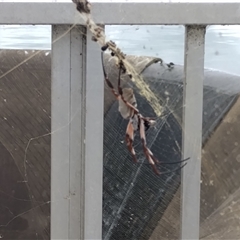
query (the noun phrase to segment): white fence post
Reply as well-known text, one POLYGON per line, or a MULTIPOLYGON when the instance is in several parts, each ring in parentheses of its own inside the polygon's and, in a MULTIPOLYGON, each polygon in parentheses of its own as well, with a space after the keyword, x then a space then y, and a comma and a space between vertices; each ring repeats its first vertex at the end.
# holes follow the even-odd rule
POLYGON ((91 34, 88 30, 87 37, 87 52, 86 71, 87 75, 86 80, 86 139, 85 141, 86 145, 85 152, 86 156, 85 169, 85 218, 84 239, 102 239, 102 189, 103 167, 103 137, 104 95, 104 85, 103 74, 101 64, 100 46, 91 40, 91 34))
POLYGON ((200 189, 201 167, 202 130, 203 93, 204 67, 204 51, 205 27, 201 26, 186 26, 185 43, 185 61, 184 65, 185 77, 184 81, 183 112, 183 159, 190 157, 187 165, 182 169, 182 220, 181 239, 199 239, 199 228, 200 206, 200 189))
POLYGON ((52 120, 51 159, 51 239, 83 239, 84 210, 84 164, 85 158, 84 154, 85 110, 85 61, 86 55, 85 36, 82 34, 85 28, 81 27, 75 27, 69 31, 71 26, 67 25, 54 25, 52 31, 52 38, 53 42, 52 47, 52 120))

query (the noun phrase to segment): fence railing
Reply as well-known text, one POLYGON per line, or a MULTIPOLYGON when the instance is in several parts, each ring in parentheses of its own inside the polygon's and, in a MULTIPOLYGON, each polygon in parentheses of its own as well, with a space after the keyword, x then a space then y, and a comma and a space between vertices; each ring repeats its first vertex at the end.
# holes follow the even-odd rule
MULTIPOLYGON (((100 49, 98 45, 91 41, 91 37, 73 3, 10 3, 0 2, 0 24, 45 24, 52 25, 52 115, 51 170, 51 239, 101 239, 102 235, 102 175, 103 165, 101 159, 103 155, 103 81, 100 60, 100 49), (79 35, 79 29, 87 36, 79 35)), ((92 16, 97 23, 112 24, 118 25, 123 24, 171 24, 186 25, 184 65, 185 76, 184 83, 183 138, 183 158, 191 157, 191 160, 182 171, 182 211, 181 218, 182 224, 181 239, 199 239, 200 189, 202 126, 204 62, 204 46, 206 26, 216 24, 240 24, 240 3, 92 3, 92 16), (190 144, 194 141, 194 147, 190 144)))

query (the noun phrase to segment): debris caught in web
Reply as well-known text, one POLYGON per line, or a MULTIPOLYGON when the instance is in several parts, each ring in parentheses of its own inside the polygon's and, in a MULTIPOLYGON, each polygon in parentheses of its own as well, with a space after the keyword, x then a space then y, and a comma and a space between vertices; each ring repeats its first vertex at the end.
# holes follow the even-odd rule
MULTIPOLYGON (((103 51, 107 49, 111 52, 111 55, 115 57, 117 61, 116 65, 118 67, 121 65, 118 63, 122 63, 130 79, 135 82, 136 86, 139 90, 139 94, 143 96, 150 102, 153 109, 156 115, 159 116, 162 114, 162 107, 157 97, 151 90, 148 85, 144 81, 141 76, 137 73, 134 67, 127 61, 126 56, 116 44, 112 41, 107 41, 103 26, 95 23, 91 15, 91 5, 89 1, 85 0, 71 0, 76 4, 76 8, 81 15, 82 18, 86 24, 87 27, 92 34, 92 40, 100 44, 103 51)), ((160 63, 163 63, 162 59, 159 59, 160 63)))

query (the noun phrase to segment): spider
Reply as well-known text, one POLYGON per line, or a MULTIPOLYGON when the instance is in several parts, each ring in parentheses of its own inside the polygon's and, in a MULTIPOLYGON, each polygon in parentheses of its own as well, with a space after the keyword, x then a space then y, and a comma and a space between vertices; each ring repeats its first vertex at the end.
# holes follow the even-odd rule
MULTIPOLYGON (((187 163, 183 164, 182 166, 178 167, 171 171, 160 172, 157 167, 160 163, 156 158, 151 151, 147 146, 146 140, 146 136, 145 132, 152 126, 157 122, 153 119, 155 118, 145 117, 141 114, 137 108, 137 104, 135 96, 132 88, 121 88, 121 72, 125 73, 126 71, 122 61, 119 62, 118 87, 118 92, 117 92, 108 78, 103 62, 104 51, 108 49, 107 45, 102 47, 101 58, 104 77, 105 81, 118 101, 119 102, 119 106, 118 110, 123 118, 129 120, 126 130, 125 138, 127 147, 132 156, 135 163, 138 163, 135 150, 133 146, 134 136, 136 131, 139 131, 144 153, 148 161, 154 172, 158 175, 173 172, 180 169, 184 167, 187 163)), ((171 162, 161 162, 161 164, 175 164, 185 162, 190 158, 179 161, 171 162)))

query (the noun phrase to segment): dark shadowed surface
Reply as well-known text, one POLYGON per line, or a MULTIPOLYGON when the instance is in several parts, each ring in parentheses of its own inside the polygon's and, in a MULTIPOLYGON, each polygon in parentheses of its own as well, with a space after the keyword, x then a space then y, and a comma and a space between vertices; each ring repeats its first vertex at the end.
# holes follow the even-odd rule
MULTIPOLYGON (((239 105, 240 77, 210 70, 205 70, 204 91, 203 114, 203 135, 202 168, 201 201, 201 224, 200 231, 201 239, 239 239, 239 220, 236 213, 240 207, 238 195, 239 196, 240 183, 239 179, 240 167, 239 155, 240 157, 239 142, 240 135, 239 128, 239 114, 240 116, 239 105)), ((169 97, 167 106, 174 112, 175 117, 181 121, 182 109, 182 101, 181 97, 182 91, 182 87, 180 83, 183 78, 182 66, 175 66, 174 70, 170 72, 163 71, 157 64, 153 64, 143 74, 144 80, 150 82, 151 89, 160 95, 169 97), (156 84, 156 88, 152 88, 158 79, 163 79, 160 84, 156 84)), ((180 190, 179 188, 173 199, 169 204, 164 214, 159 221, 150 239, 177 239, 179 236, 180 223, 177 219, 180 212, 180 190)))
MULTIPOLYGON (((160 220, 163 222, 161 226, 161 233, 156 236, 156 239, 166 236, 166 239, 177 239, 180 219, 180 203, 177 189, 180 183, 179 173, 156 177, 151 171, 150 167, 146 165, 136 165, 132 163, 131 157, 124 144, 124 135, 127 122, 117 116, 117 104, 114 104, 107 113, 105 120, 105 137, 104 158, 107 170, 104 174, 104 188, 112 192, 112 198, 110 192, 104 196, 104 212, 108 215, 113 214, 106 219, 108 220, 103 219, 105 234, 103 239, 140 239, 148 239, 160 220), (171 201, 177 201, 176 205, 174 206, 175 214, 168 225, 164 225, 164 212, 171 201), (122 182, 123 176, 128 176, 126 180, 122 182), (109 184, 113 187, 109 189, 109 184), (114 203, 118 202, 117 207, 114 203), (117 185, 113 184, 117 181, 117 185), (134 174, 132 169, 135 169, 134 174), (121 195, 123 191, 125 194, 121 195)), ((176 66, 170 71, 158 63, 156 63, 147 68, 143 73, 144 80, 148 83, 153 93, 157 96, 164 107, 164 112, 160 118, 155 129, 150 129, 147 138, 151 149, 158 159, 165 161, 173 161, 180 160, 181 154, 181 132, 182 102, 183 86, 182 88, 183 72, 182 66, 176 66)), ((203 122, 203 144, 206 144, 212 133, 238 98, 238 94, 240 91, 240 77, 214 71, 207 70, 205 76, 203 122)), ((222 201, 215 201, 210 205, 213 192, 208 192, 209 188, 202 187, 202 195, 201 218, 203 223, 217 208, 222 201)), ((145 116, 153 116, 153 112, 143 97, 137 99, 139 104, 139 108, 145 116)), ((136 139, 136 149, 139 154, 139 162, 146 161, 142 154, 140 143, 136 139)), ((235 161, 229 167, 227 172, 224 177, 232 173, 233 167, 239 168, 239 164, 235 161)), ((205 168, 202 169, 203 180, 208 178, 205 168)), ((230 151, 229 147, 224 151, 230 151)), ((223 157, 219 155, 219 160, 223 157)), ((227 186, 233 189, 233 186, 227 186)), ((216 193, 219 191, 215 189, 216 193)), ((214 173, 214 170, 210 174, 214 173)))
POLYGON ((0 233, 7 239, 49 239, 50 235, 49 229, 50 211, 50 159, 51 135, 41 136, 51 131, 51 87, 50 56, 46 57, 44 52, 39 53, 29 61, 14 69, 15 66, 36 52, 28 51, 27 55, 24 51, 12 50, 0 50, 0 76, 12 69, 0 82, 1 96, 0 106, 1 110, 0 116, 1 126, 0 136, 1 146, 0 160, 2 175, 1 173, 0 192, 1 199, 0 208, 1 213, 0 224, 0 233))

